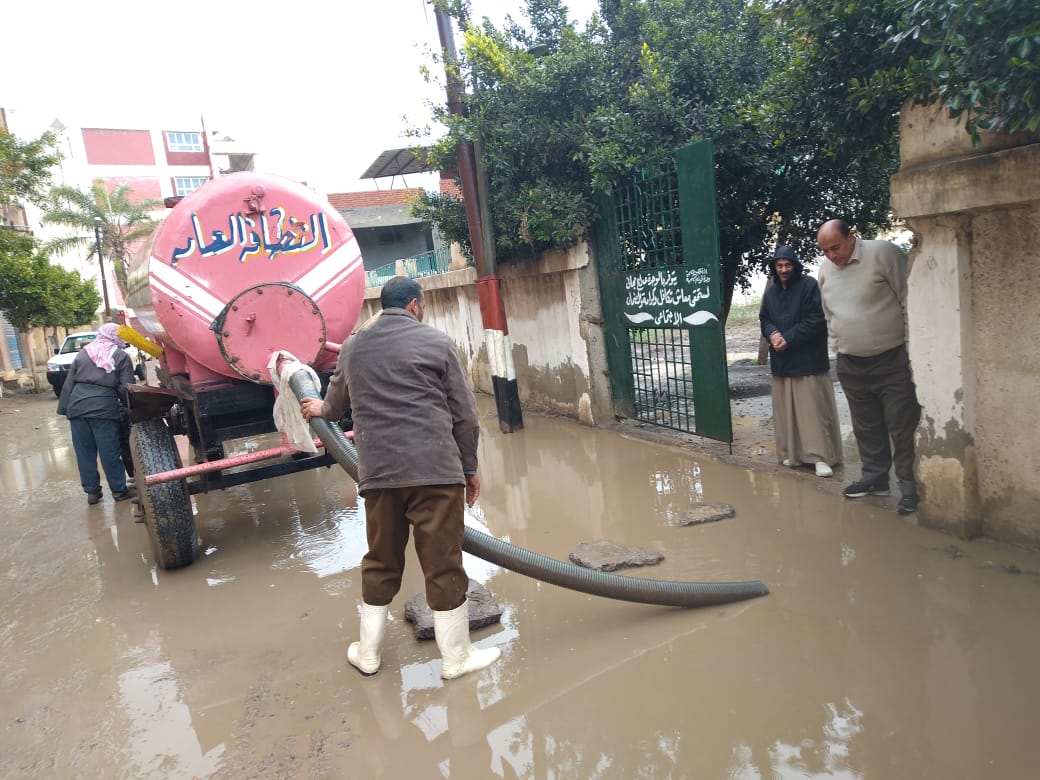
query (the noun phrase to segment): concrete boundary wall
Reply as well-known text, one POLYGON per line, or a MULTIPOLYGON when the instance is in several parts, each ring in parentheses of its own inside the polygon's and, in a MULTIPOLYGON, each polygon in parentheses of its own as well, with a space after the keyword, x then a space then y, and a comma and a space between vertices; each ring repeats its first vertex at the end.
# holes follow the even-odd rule
POLYGON ((908 300, 909 352, 923 412, 917 438, 917 473, 923 500, 919 512, 922 523, 969 537, 981 534, 1000 540, 1040 545, 1040 480, 1034 443, 1040 438, 1040 262, 1036 257, 1040 223, 1040 138, 1034 134, 988 137, 981 149, 974 149, 962 125, 932 108, 905 108, 901 120, 901 169, 892 179, 892 209, 914 231, 916 242, 911 257, 908 300))
MULTIPOLYGON (((614 421, 606 367, 598 282, 587 244, 582 241, 566 252, 547 252, 535 260, 500 263, 499 273, 521 404, 527 410, 570 417, 590 426, 614 421)), ((491 373, 477 293, 475 269, 470 267, 417 280, 424 290, 427 323, 447 333, 454 341, 475 389, 493 395, 491 373)), ((378 311, 380 288, 369 288, 360 319, 361 323, 378 311)))

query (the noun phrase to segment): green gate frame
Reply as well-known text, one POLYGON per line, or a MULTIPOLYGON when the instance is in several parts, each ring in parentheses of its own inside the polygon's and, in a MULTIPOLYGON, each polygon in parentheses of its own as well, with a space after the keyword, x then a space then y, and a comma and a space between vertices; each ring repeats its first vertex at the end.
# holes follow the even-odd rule
POLYGON ((617 415, 729 443, 733 441, 727 361, 722 313, 721 271, 712 145, 706 139, 677 150, 672 157, 644 167, 600 199, 598 220, 594 233, 611 389, 617 415))

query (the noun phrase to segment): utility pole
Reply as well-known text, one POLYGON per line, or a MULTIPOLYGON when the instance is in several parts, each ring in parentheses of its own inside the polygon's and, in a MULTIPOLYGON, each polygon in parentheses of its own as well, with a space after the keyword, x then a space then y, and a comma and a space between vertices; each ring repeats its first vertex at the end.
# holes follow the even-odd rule
MULTIPOLYGON (((456 147, 460 180, 477 277, 477 289, 492 375, 492 379, 500 430, 505 434, 524 428, 512 353, 495 254, 495 245, 489 207, 487 176, 480 161, 479 147, 468 141, 460 141, 456 147)), ((438 0, 432 0, 445 67, 448 108, 453 115, 466 116, 466 109, 462 99, 464 90, 458 76, 458 59, 454 43, 451 19, 442 9, 438 0)))
POLYGON ((96 243, 96 249, 98 258, 101 277, 101 283, 104 301, 106 321, 111 319, 111 313, 103 260, 102 250, 101 229, 103 221, 100 217, 94 217, 94 228, 96 243))

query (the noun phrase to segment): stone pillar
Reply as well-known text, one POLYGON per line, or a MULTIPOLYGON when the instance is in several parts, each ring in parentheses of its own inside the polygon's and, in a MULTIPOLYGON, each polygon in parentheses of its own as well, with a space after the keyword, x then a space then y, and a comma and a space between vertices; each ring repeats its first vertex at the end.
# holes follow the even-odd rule
POLYGON ((906 221, 918 240, 912 255, 907 306, 909 329, 908 349, 923 415, 916 439, 916 470, 922 498, 919 514, 924 524, 971 538, 981 532, 975 439, 975 373, 970 272, 970 235, 968 221, 956 215, 919 216, 906 221))
POLYGON ((915 232, 916 246, 911 254, 908 299, 908 347, 923 412, 917 439, 917 474, 923 499, 919 511, 921 523, 969 537, 981 533, 1002 540, 1040 544, 1040 499, 1033 442, 1040 433, 1040 305, 1040 264, 1035 259, 1040 217, 1040 135, 990 135, 977 150, 960 122, 952 121, 939 109, 907 106, 901 116, 901 168, 891 182, 893 211, 915 232))

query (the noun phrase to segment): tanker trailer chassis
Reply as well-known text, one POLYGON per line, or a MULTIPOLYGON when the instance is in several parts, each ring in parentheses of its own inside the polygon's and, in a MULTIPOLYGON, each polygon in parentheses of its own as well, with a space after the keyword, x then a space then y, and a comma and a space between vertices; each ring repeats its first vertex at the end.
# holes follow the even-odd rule
MULTIPOLYGON (((302 453, 287 444, 242 455, 225 456, 224 443, 276 432, 271 412, 275 401, 272 387, 232 380, 225 385, 201 390, 193 387, 182 377, 160 377, 163 387, 131 386, 127 405, 132 423, 130 448, 134 464, 138 519, 145 524, 156 563, 163 569, 179 568, 193 563, 199 547, 190 496, 333 465, 336 461, 322 450, 315 454, 302 453), (186 467, 176 440, 177 435, 186 437, 197 462, 186 467)), ((322 371, 319 375, 324 388, 330 374, 322 371)), ((349 418, 339 422, 343 430, 349 429, 349 418)))
POLYGON ((338 212, 308 189, 287 179, 249 172, 228 175, 208 182, 176 204, 136 257, 129 273, 127 302, 134 312, 126 338, 160 360, 156 373, 159 386, 133 385, 126 400, 132 424, 130 438, 139 519, 145 523, 156 563, 165 570, 191 565, 200 547, 191 496, 334 464, 326 452, 302 453, 286 444, 261 451, 228 456, 226 444, 274 433, 275 388, 267 366, 272 354, 286 351, 314 370, 324 389, 333 370, 340 346, 358 320, 365 288, 363 261, 352 231, 338 212), (194 462, 186 466, 176 436, 184 436, 190 444, 194 462))

